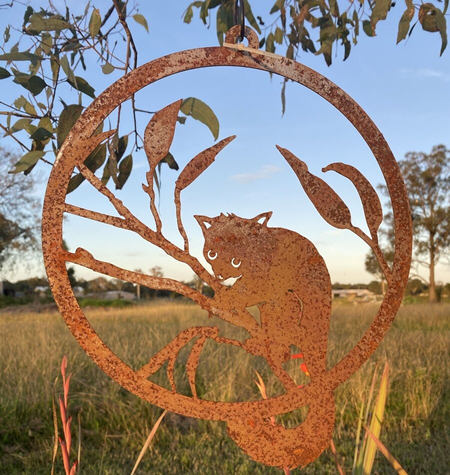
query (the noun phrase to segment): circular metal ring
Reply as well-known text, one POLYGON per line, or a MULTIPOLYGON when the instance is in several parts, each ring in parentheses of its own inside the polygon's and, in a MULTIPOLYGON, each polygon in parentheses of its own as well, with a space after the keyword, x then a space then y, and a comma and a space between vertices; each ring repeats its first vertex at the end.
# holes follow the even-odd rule
MULTIPOLYGON (((412 234, 410 213, 407 194, 398 166, 392 153, 382 134, 361 107, 334 83, 304 65, 280 56, 267 55, 263 52, 244 53, 225 47, 206 47, 174 53, 143 65, 120 79, 100 94, 84 112, 73 127, 62 147, 50 175, 44 202, 42 226, 44 259, 49 282, 57 304, 71 332, 85 351, 104 372, 130 392, 160 407, 192 417, 215 420, 228 420, 242 413, 255 414, 262 418, 288 412, 307 403, 320 385, 327 391, 332 391, 356 371, 376 349, 393 320, 401 302, 410 267, 412 234), (141 377, 111 351, 99 337, 84 315, 73 293, 67 274, 62 241, 62 227, 67 186, 77 161, 82 163, 88 154, 82 143, 94 134, 97 128, 115 108, 145 86, 177 73, 195 69, 220 66, 229 66, 249 68, 277 74, 305 86, 318 94, 335 107, 354 125, 370 148, 384 175, 393 206, 396 242, 392 272, 396 284, 389 287, 377 314, 370 327, 355 347, 335 366, 322 377, 304 387, 270 399, 251 402, 219 402, 197 399, 172 392, 141 377)), ((251 48, 257 48, 255 35, 248 33, 251 48)), ((234 42, 236 33, 229 32, 226 39, 234 42)))

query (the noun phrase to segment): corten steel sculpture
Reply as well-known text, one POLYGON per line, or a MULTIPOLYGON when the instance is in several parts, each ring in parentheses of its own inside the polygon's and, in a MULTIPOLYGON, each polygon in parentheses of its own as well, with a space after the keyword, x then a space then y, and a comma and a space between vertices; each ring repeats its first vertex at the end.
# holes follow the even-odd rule
POLYGON ((49 179, 43 211, 43 248, 48 277, 57 304, 69 328, 82 347, 103 371, 132 393, 165 409, 192 417, 225 421, 230 436, 252 458, 267 465, 288 468, 303 466, 316 459, 329 444, 332 434, 335 414, 334 391, 364 363, 380 344, 400 305, 410 266, 411 248, 411 220, 406 190, 394 157, 382 135, 364 111, 346 94, 334 84, 316 72, 297 62, 258 50, 258 38, 251 29, 244 29, 250 47, 235 44, 240 26, 229 30, 224 47, 201 48, 172 54, 143 65, 112 85, 91 104, 76 123, 63 145, 49 179), (231 214, 214 217, 196 216, 205 238, 204 255, 214 271, 212 276, 189 251, 189 242, 181 217, 181 194, 214 160, 217 154, 236 137, 229 137, 195 156, 181 172, 175 184, 174 197, 178 227, 185 244, 181 249, 165 238, 155 201, 153 178, 156 167, 169 151, 181 102, 177 101, 156 113, 144 131, 144 144, 150 167, 143 190, 149 196, 155 229, 145 226, 84 164, 86 157, 116 131, 96 133, 97 128, 114 109, 144 86, 179 72, 212 66, 238 66, 274 73, 308 87, 337 108, 355 127, 369 146, 383 173, 392 202, 395 225, 395 254, 392 266, 388 265, 378 244, 377 232, 382 220, 382 211, 378 196, 366 178, 354 167, 341 163, 329 164, 323 171, 332 170, 348 178, 357 189, 363 205, 370 236, 352 224, 349 210, 339 196, 321 179, 309 172, 306 164, 285 148, 277 147, 297 176, 306 193, 322 217, 333 227, 350 230, 366 242, 375 254, 388 284, 388 290, 374 320, 357 345, 334 367, 327 368, 326 361, 331 303, 331 284, 326 265, 313 244, 301 235, 286 229, 269 227, 270 211, 248 220, 231 214), (100 339, 83 314, 72 291, 66 271, 68 261, 109 276, 157 289, 172 290, 187 297, 209 312, 232 324, 247 330, 249 337, 243 341, 222 337, 216 327, 194 327, 186 329, 162 349, 156 349, 148 363, 136 371, 119 359, 100 339), (130 271, 97 259, 85 249, 78 248, 74 254, 63 249, 62 226, 64 212, 132 231, 189 267, 215 291, 212 299, 175 280, 130 271), (195 377, 203 347, 208 340, 237 347, 264 358, 284 388, 280 396, 253 402, 217 402, 202 399, 197 395, 195 377), (65 200, 67 185, 75 167, 95 189, 109 199, 119 215, 115 217, 67 204, 65 200), (185 366, 192 396, 177 393, 174 375, 174 366, 180 350, 191 341, 195 341, 185 366), (304 371, 309 377, 309 384, 299 387, 282 365, 290 359, 292 346, 300 348, 304 371), (307 418, 294 429, 274 422, 274 416, 308 406, 307 418), (148 380, 166 362, 171 391, 148 380), (252 305, 259 306, 260 323, 245 309, 252 305), (233 287, 224 286, 222 282, 231 277, 237 279, 233 287))

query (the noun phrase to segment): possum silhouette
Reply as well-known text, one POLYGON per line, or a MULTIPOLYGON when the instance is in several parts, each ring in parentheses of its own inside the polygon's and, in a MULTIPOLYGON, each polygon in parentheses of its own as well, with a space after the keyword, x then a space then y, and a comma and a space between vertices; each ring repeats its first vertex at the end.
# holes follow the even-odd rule
MULTIPOLYGON (((195 216, 202 229, 204 237, 204 255, 218 280, 224 282, 231 278, 236 279, 232 286, 223 285, 214 297, 220 306, 227 307, 236 312, 244 312, 246 308, 256 305, 260 313, 260 324, 256 331, 252 331, 243 346, 249 353, 264 357, 287 391, 294 391, 297 387, 296 383, 284 369, 283 364, 291 358, 291 346, 298 347, 303 355, 306 373, 312 381, 326 372, 327 343, 331 310, 331 286, 330 277, 324 261, 313 244, 309 240, 295 232, 282 228, 272 228, 267 225, 272 213, 267 211, 251 219, 242 218, 233 214, 214 217, 195 216)), ((280 466, 288 460, 291 467, 305 465, 313 460, 329 445, 334 425, 334 401, 333 392, 324 390, 321 396, 308 403, 308 416, 297 428, 288 429, 270 420, 251 416, 228 421, 229 435, 254 458, 268 465, 280 466), (267 445, 268 451, 262 451, 261 447, 267 445), (323 430, 324 423, 329 430, 323 430)))

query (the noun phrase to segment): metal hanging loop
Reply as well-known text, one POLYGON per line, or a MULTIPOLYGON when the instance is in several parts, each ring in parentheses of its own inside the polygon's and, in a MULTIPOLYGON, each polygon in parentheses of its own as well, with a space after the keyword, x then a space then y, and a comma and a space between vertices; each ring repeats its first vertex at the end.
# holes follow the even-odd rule
MULTIPOLYGON (((259 39, 257 35, 254 30, 247 26, 244 26, 244 33, 243 37, 247 39, 248 43, 248 47, 254 49, 259 49, 259 39)), ((240 36, 241 30, 241 25, 235 25, 228 30, 225 37, 224 47, 227 44, 237 44, 240 36)))

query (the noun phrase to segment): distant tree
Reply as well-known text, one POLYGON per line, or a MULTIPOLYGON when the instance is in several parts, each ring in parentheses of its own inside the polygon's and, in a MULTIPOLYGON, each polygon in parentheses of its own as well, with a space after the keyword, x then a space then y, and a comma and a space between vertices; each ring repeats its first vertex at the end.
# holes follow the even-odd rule
POLYGON ((450 150, 443 145, 437 145, 432 148, 431 153, 427 154, 422 152, 409 152, 400 163, 401 170, 408 190, 413 221, 414 237, 415 262, 428 268, 429 274, 429 302, 437 302, 435 272, 435 268, 440 259, 449 252, 450 240, 450 150))
POLYGON ((30 176, 22 177, 7 173, 18 159, 17 154, 10 152, 0 146, 0 263, 0 270, 10 270, 19 259, 23 263, 28 258, 34 256, 38 248, 39 222, 39 201, 36 197, 36 178, 30 176))
POLYGON ((412 296, 418 295, 428 290, 428 286, 423 282, 423 280, 417 278, 413 278, 408 281, 405 293, 408 295, 414 295, 412 296))
MULTIPOLYGON (((414 246, 413 265, 426 267, 428 271, 429 301, 434 302, 438 301, 436 290, 435 268, 440 259, 448 255, 450 243, 450 150, 443 145, 438 145, 433 147, 429 154, 421 152, 408 152, 399 164, 408 193, 413 223, 413 242, 414 246)), ((391 244, 394 238, 393 216, 390 211, 385 217, 384 239, 392 262, 393 253, 391 244)), ((369 253, 366 257, 366 270, 375 275, 380 275, 380 271, 373 255, 369 253)), ((387 196, 387 190, 384 185, 379 187, 387 196)), ((412 277, 420 277, 416 270, 412 277)))
MULTIPOLYGON (((380 289, 382 294, 384 295, 386 288, 386 280, 384 275, 378 263, 377 259, 375 255, 371 250, 366 254, 365 263, 365 267, 366 271, 375 276, 380 284, 380 289)), ((394 254, 391 246, 390 246, 383 249, 382 251, 388 264, 391 265, 393 260, 393 256, 394 254)))
POLYGON ((162 268, 159 266, 155 266, 151 268, 149 272, 150 275, 156 277, 163 277, 164 275, 162 268))
POLYGON ((367 289, 375 294, 379 295, 382 294, 382 290, 381 283, 378 281, 372 281, 367 285, 367 289))

